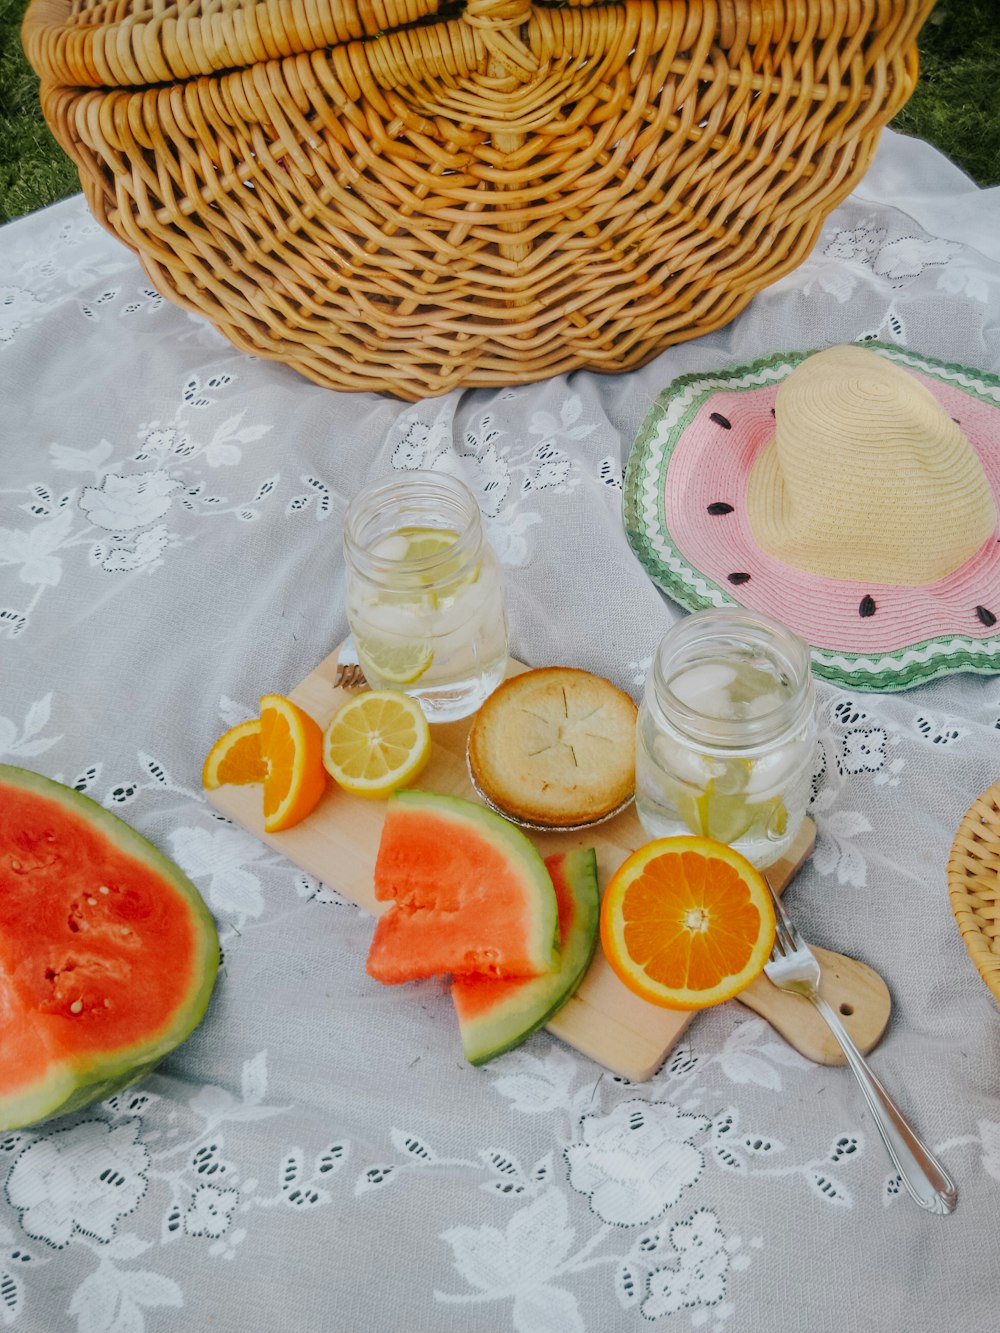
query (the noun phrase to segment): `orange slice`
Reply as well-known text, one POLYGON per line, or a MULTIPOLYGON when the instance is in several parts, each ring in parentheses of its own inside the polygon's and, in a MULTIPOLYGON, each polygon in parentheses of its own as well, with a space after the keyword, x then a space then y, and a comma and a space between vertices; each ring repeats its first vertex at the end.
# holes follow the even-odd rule
POLYGON ((275 832, 288 828, 304 819, 318 803, 326 787, 326 774, 323 764, 323 733, 317 723, 293 702, 276 693, 261 697, 260 745, 266 768, 263 791, 264 832, 275 832))
POLYGON ((226 784, 246 784, 263 782, 265 774, 265 765, 260 746, 260 719, 253 719, 233 727, 217 740, 207 756, 203 766, 202 781, 203 787, 210 790, 226 784))
POLYGON ((708 839, 693 836, 659 839, 639 848, 615 871, 602 901, 601 938, 606 957, 615 973, 630 990, 661 1007, 680 1010, 703 1009, 736 995, 760 974, 773 946, 776 920, 768 888, 760 873, 739 852, 708 839))

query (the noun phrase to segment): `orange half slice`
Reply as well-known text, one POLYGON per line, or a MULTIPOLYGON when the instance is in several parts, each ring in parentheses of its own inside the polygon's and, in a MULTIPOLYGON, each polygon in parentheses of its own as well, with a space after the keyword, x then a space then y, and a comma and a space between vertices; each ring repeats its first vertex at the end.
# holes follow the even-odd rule
POLYGON ((266 769, 263 781, 264 832, 277 832, 297 824, 313 810, 323 794, 327 780, 323 762, 323 733, 317 723, 297 705, 281 695, 269 694, 261 697, 260 746, 266 769))
POLYGON ((695 1010, 719 1003, 742 991, 760 974, 774 944, 775 918, 770 894, 762 875, 742 855, 725 845, 698 836, 658 839, 638 849, 615 871, 602 901, 601 938, 606 957, 615 973, 628 988, 652 1003, 668 1009, 695 1010))
POLYGON ((202 773, 203 788, 210 790, 226 784, 238 784, 263 783, 266 766, 261 752, 259 719, 251 719, 232 728, 216 741, 205 760, 202 773))

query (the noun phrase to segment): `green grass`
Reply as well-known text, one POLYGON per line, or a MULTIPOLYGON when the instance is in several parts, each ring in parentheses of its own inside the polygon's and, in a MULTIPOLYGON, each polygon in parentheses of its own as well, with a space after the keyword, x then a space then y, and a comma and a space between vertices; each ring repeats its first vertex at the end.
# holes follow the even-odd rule
MULTIPOLYGON (((925 139, 941 150, 981 186, 1000 185, 1000 21, 997 0, 940 0, 920 35, 921 78, 912 99, 892 123, 895 129, 925 139)), ((0 223, 18 217, 79 191, 79 181, 74 168, 55 142, 39 111, 37 80, 23 56, 18 32, 27 0, 0 0, 0 223)))
POLYGON ((919 82, 912 98, 891 123, 893 128, 928 141, 944 153, 982 187, 1000 185, 1000 6, 996 0, 939 0, 919 38, 921 61, 919 82))
POLYGON ((25 0, 0 0, 0 223, 21 216, 79 191, 80 184, 76 169, 53 138, 41 114, 38 98, 38 81, 23 55, 19 33, 21 19, 26 7, 25 0))

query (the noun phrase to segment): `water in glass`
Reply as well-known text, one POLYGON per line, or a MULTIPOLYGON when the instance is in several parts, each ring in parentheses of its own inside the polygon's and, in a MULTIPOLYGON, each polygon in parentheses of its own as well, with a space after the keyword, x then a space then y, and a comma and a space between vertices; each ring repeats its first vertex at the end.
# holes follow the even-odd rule
POLYGON ((398 689, 418 699, 430 721, 450 721, 472 714, 505 676, 507 661, 507 627, 501 576, 495 555, 484 538, 479 508, 472 493, 458 479, 442 473, 413 471, 362 494, 352 503, 345 520, 344 543, 348 574, 347 614, 365 676, 374 688, 398 689))
POLYGON ((653 838, 695 833, 733 846, 759 868, 775 862, 789 848, 805 816, 815 759, 814 695, 807 646, 793 634, 767 618, 734 608, 699 612, 678 623, 662 640, 648 677, 637 724, 636 807, 645 831, 653 838))

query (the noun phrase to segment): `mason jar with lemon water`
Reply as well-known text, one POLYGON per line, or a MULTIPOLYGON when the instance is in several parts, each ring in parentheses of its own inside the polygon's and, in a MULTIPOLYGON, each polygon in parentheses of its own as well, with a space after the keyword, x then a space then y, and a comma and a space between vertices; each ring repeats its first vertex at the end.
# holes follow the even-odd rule
POLYGON ((359 495, 348 509, 344 524, 344 546, 347 569, 347 616, 363 671, 372 688, 400 690, 419 700, 430 722, 450 721, 472 714, 505 677, 508 656, 507 627, 502 581, 495 554, 485 540, 480 512, 474 496, 461 481, 443 472, 411 471, 359 495))
POLYGON ((816 757, 815 703, 808 645, 777 622, 737 607, 697 612, 681 620, 663 637, 649 672, 637 722, 636 807, 642 825, 651 838, 696 834, 733 846, 759 868, 776 862, 789 848, 805 818, 816 757))

